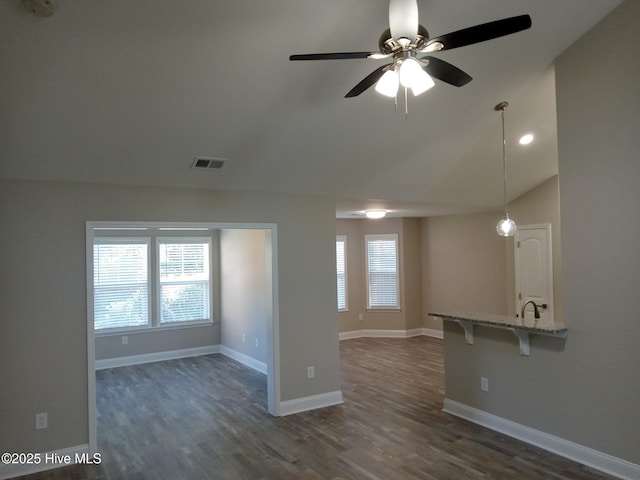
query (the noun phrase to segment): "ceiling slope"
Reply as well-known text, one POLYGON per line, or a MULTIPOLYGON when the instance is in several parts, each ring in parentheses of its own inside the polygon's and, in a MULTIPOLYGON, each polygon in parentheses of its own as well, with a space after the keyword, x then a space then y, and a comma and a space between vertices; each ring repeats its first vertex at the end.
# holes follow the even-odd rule
POLYGON ((368 59, 290 63, 288 55, 307 52, 376 50, 378 37, 387 26, 388 2, 381 0, 226 1, 170 0, 58 0, 54 16, 38 18, 15 1, 0 2, 0 92, 0 177, 315 194, 336 198, 338 216, 348 217, 374 205, 391 210, 392 214, 417 216, 496 209, 501 205, 501 134, 499 113, 492 108, 503 99, 511 102, 506 114, 510 195, 513 199, 557 173, 553 60, 620 2, 616 0, 484 0, 419 0, 420 23, 434 36, 485 22, 526 13, 532 17, 532 28, 514 35, 435 54, 468 72, 474 80, 460 89, 441 82, 420 97, 409 97, 407 120, 401 102, 397 111, 393 101, 370 89, 354 99, 343 98, 354 85, 383 62, 368 59), (196 156, 227 159, 223 168, 202 171, 191 168, 196 156), (537 140, 525 149, 514 143, 518 135, 532 130, 537 140))

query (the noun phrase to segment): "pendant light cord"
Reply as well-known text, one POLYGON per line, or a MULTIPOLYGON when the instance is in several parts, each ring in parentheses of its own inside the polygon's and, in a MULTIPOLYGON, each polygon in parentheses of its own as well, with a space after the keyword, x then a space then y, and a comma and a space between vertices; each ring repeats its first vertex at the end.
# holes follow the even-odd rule
POLYGON ((502 110, 501 114, 502 118, 502 134, 503 142, 502 146, 503 152, 503 178, 504 194, 504 198, 505 216, 508 215, 507 210, 507 180, 506 157, 506 149, 505 128, 504 113, 507 105, 504 105, 501 110, 502 110))
POLYGON ((501 111, 502 125, 502 133, 503 165, 503 177, 504 203, 505 217, 508 217, 507 208, 507 179, 506 156, 506 146, 505 123, 505 111, 509 104, 508 102, 504 101, 496 105, 494 108, 497 111, 501 111))

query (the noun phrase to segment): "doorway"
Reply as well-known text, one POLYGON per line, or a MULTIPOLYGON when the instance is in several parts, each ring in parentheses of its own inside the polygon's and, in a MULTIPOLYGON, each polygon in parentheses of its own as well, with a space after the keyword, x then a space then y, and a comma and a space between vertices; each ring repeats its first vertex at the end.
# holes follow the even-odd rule
MULTIPOLYGON (((264 314, 260 315, 261 327, 255 327, 249 339, 252 345, 257 345, 262 359, 259 363, 263 365, 267 378, 267 412, 274 416, 280 416, 278 322, 277 226, 273 224, 242 224, 158 222, 98 222, 88 221, 86 225, 87 316, 88 404, 89 449, 91 453, 97 453, 96 382, 95 372, 96 360, 96 349, 94 315, 94 281, 93 248, 96 232, 102 229, 152 228, 170 230, 206 230, 226 232, 233 237, 249 239, 254 253, 261 250, 260 285, 262 295, 260 302, 264 314)), ((256 264, 250 265, 246 268, 256 271, 256 264)), ((241 263, 236 263, 233 269, 241 269, 241 263)), ((219 348, 224 343, 221 335, 219 348)), ((256 353, 250 352, 249 358, 256 353)), ((244 332, 246 341, 248 332, 244 332)), ((228 342, 232 336, 227 336, 228 342)), ((257 289, 258 284, 252 286, 257 289)))
MULTIPOLYGON (((543 224, 539 225, 529 225, 519 226, 515 236, 516 309, 519 315, 521 306, 531 299, 537 306, 540 316, 540 320, 546 323, 553 323, 554 319, 553 298, 553 276, 551 242, 551 224, 543 224)), ((533 318, 533 308, 525 310, 525 318, 533 318)))

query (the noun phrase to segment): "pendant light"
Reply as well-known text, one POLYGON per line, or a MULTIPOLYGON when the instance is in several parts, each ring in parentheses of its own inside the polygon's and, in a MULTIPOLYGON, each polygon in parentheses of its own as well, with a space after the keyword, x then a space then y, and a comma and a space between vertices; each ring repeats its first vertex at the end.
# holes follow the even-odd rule
POLYGON ((502 123, 502 137, 503 141, 502 145, 503 153, 503 175, 504 197, 504 215, 497 224, 496 229, 498 235, 506 237, 513 236, 517 229, 516 223, 510 218, 507 209, 507 181, 506 158, 506 149, 505 128, 504 113, 509 104, 505 101, 500 103, 495 106, 495 111, 501 111, 502 123))

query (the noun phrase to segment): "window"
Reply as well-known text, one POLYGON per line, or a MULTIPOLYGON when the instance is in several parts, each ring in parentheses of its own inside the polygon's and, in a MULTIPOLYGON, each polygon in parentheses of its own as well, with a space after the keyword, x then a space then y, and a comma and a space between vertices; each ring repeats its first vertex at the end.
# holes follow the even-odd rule
POLYGON ((210 286, 210 262, 209 258, 210 242, 206 239, 162 239, 158 240, 159 252, 159 281, 160 323, 206 320, 210 318, 209 312, 210 286))
POLYGON ((93 251, 94 279, 94 318, 96 330, 111 328, 140 327, 147 326, 149 322, 149 289, 148 266, 149 238, 133 239, 111 238, 107 240, 96 239, 93 251))
POLYGON ((176 236, 174 231, 170 236, 160 228, 94 229, 93 254, 93 300, 94 324, 96 333, 151 328, 183 326, 190 324, 210 323, 212 319, 212 232, 201 236, 190 235, 176 236), (157 248, 150 249, 154 242, 157 248))
POLYGON ((385 234, 383 235, 365 235, 366 244, 367 288, 367 295, 368 309, 399 309, 398 278, 398 258, 397 254, 398 238, 396 234, 385 234))
POLYGON ((347 294, 346 271, 346 236, 342 235, 338 235, 336 238, 337 283, 337 305, 339 311, 347 311, 347 294))

